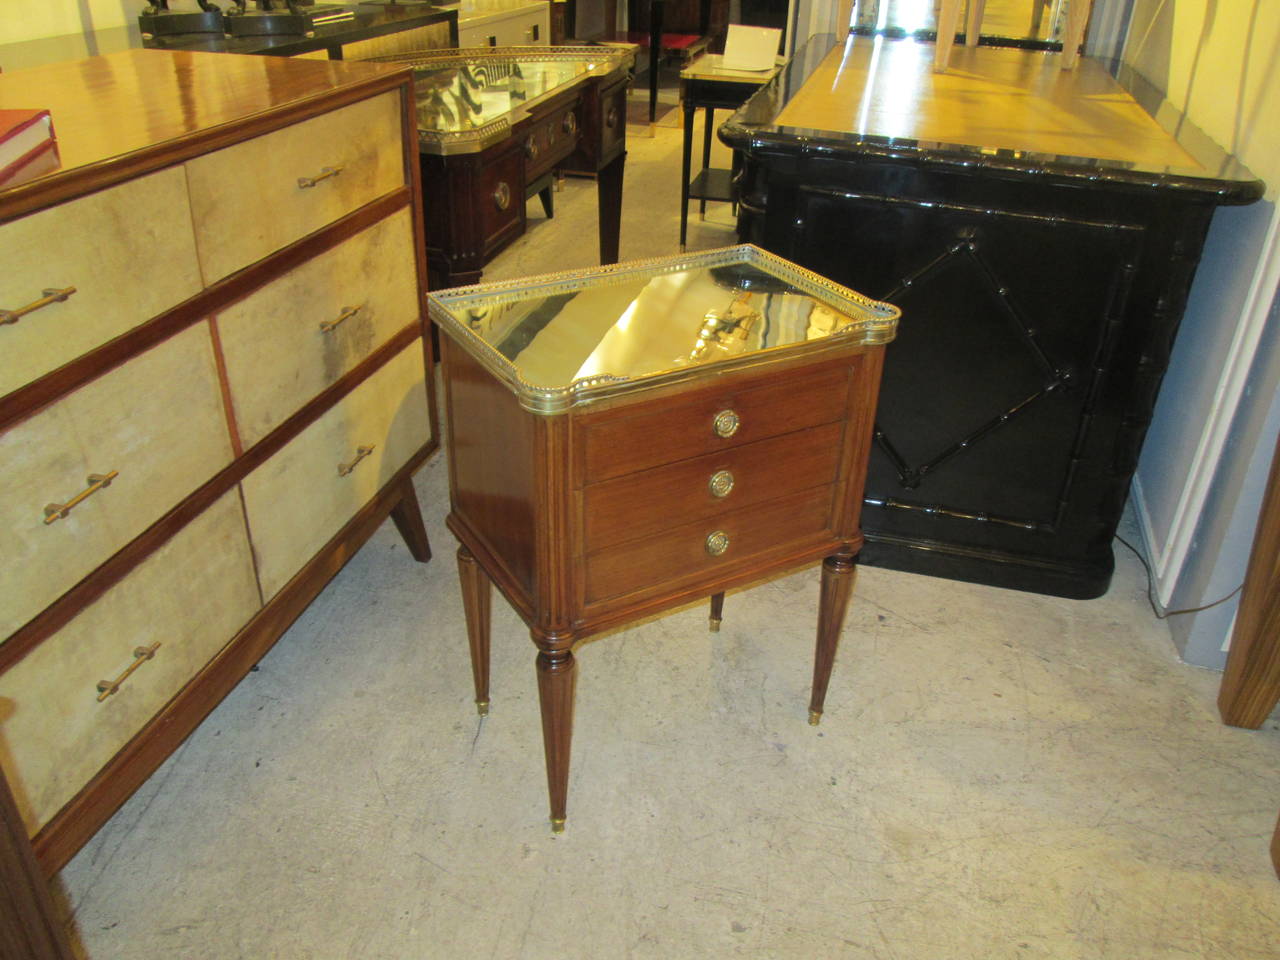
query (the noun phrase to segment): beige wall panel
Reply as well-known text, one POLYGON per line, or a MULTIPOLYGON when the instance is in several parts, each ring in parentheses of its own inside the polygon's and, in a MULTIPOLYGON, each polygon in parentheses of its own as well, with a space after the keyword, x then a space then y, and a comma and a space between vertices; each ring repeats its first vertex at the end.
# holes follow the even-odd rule
POLYGON ((392 476, 431 435, 424 380, 422 344, 417 339, 243 481, 243 487, 263 595, 268 601, 392 476), (350 464, 362 444, 374 449, 345 476, 339 474, 339 464, 350 464))
POLYGON ((0 677, 0 759, 31 834, 49 820, 180 690, 255 613, 260 606, 238 493, 232 490, 176 535, 121 582, 0 677), (96 683, 117 678, 134 662, 133 649, 161 643, 153 658, 141 663, 116 693, 99 702, 96 683))
POLYGON ((67 300, 50 304, 0 327, 0 396, 11 391, 132 328, 197 293, 201 287, 183 170, 174 167, 28 216, 0 227, 0 309, 13 310, 41 299, 43 289, 77 288, 67 300))
POLYGON ((420 319, 411 214, 407 207, 234 305, 217 318, 236 420, 244 448, 252 446, 324 388, 329 386, 402 328, 420 319), (321 330, 321 324, 337 320, 349 307, 359 310, 329 330, 321 330))
POLYGON ((404 184, 399 91, 392 91, 195 159, 187 164, 189 191, 204 282, 213 283, 404 184), (342 170, 310 187, 300 187, 299 178, 320 176, 325 168, 342 170))
POLYGON ((7 637, 230 461, 232 456, 207 324, 200 322, 100 378, 0 436, 0 553, 7 567, 0 595, 0 636, 7 637), (114 481, 73 508, 66 518, 45 525, 43 509, 50 502, 64 503, 86 488, 88 474, 105 474, 120 471, 114 481))

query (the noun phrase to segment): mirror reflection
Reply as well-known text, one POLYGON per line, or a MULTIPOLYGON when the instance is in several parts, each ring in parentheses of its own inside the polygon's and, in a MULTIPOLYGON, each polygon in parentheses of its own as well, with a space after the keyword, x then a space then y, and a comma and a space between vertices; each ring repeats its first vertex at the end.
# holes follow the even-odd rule
MULTIPOLYGON (((1046 43, 1059 40, 1069 0, 986 0, 983 10, 980 31, 981 36, 1016 39, 1046 43)), ((888 36, 905 36, 936 31, 938 0, 854 0, 852 15, 852 29, 859 34, 880 34, 888 36)), ((961 6, 958 30, 963 32, 972 0, 965 0, 961 6)))
POLYGON ((452 133, 478 129, 504 116, 514 108, 540 97, 591 69, 592 64, 584 60, 539 61, 487 58, 476 62, 416 68, 414 82, 417 104, 417 123, 420 130, 444 133, 452 133))

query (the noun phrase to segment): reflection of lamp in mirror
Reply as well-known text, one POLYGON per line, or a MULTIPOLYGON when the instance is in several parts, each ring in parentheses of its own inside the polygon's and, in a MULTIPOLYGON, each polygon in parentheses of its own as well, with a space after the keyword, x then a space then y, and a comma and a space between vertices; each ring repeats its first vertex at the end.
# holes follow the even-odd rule
POLYGON ((705 315, 693 348, 687 357, 677 359, 677 364, 702 363, 735 355, 745 351, 748 337, 754 325, 761 320, 761 315, 749 305, 753 293, 744 291, 736 296, 725 311, 710 310, 705 315))

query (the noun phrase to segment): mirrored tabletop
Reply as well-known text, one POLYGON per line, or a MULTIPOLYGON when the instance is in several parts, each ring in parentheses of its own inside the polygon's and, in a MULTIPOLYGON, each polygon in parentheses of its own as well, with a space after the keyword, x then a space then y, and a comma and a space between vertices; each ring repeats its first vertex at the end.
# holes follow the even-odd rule
POLYGON ((429 295, 432 320, 518 392, 525 407, 548 414, 637 381, 676 377, 693 367, 744 359, 750 355, 795 349, 815 341, 838 338, 842 343, 881 344, 893 339, 899 314, 897 307, 872 300, 752 246, 743 245, 697 254, 631 263, 578 273, 528 278, 511 282, 459 288, 429 295))

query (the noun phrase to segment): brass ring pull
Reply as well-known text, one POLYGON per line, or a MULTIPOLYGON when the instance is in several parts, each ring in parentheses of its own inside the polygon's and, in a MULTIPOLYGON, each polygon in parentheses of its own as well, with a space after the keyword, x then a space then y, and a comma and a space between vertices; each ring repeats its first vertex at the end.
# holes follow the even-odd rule
POLYGON ((730 541, 728 535, 722 531, 715 531, 707 536, 705 543, 705 548, 707 553, 712 556, 719 556, 725 553, 729 547, 730 541))
POLYGON ((509 185, 505 181, 501 181, 495 189, 493 193, 493 200, 498 210, 505 211, 510 206, 511 198, 511 193, 509 185))
POLYGON ((605 119, 605 126, 610 129, 616 127, 618 120, 618 111, 616 106, 611 106, 607 112, 605 119))
POLYGON ((729 470, 721 470, 712 474, 708 484, 711 495, 717 498, 724 498, 734 489, 735 479, 729 470))
POLYGON ((138 646, 133 651, 134 660, 124 671, 121 675, 114 680, 102 680, 97 683, 96 688, 99 692, 97 698, 98 702, 102 702, 119 690, 121 686, 139 666, 148 660, 152 659, 160 646, 160 642, 156 642, 149 647, 138 646))
POLYGON ((50 503, 45 506, 43 524, 48 525, 60 519, 66 518, 70 511, 87 498, 102 489, 110 485, 111 481, 118 476, 118 471, 113 470, 106 474, 90 474, 86 480, 87 488, 65 503, 50 503))
POLYGON ((13 324, 23 317, 53 303, 66 301, 77 289, 73 286, 61 289, 51 288, 42 290, 42 297, 22 307, 12 310, 7 310, 0 308, 0 325, 13 324))
POLYGON ((349 463, 340 463, 338 466, 338 472, 339 476, 345 476, 350 474, 360 462, 371 454, 374 449, 374 445, 361 445, 356 447, 356 455, 349 463))
POLYGON ((740 419, 736 412, 731 409, 726 409, 717 413, 713 420, 713 431, 718 437, 725 438, 732 437, 738 430, 741 424, 740 419))
POLYGON ((329 332, 348 319, 356 315, 360 311, 361 307, 343 307, 339 316, 331 320, 323 321, 319 324, 319 329, 323 332, 329 332))
POLYGON ((572 137, 577 131, 577 122, 576 115, 571 112, 564 116, 562 123, 562 129, 565 134, 572 137))
POLYGON ((323 167, 318 175, 314 177, 299 177, 297 181, 299 189, 310 188, 327 179, 338 176, 343 170, 342 166, 336 167, 323 167))
POLYGON ((535 161, 539 155, 540 149, 535 137, 531 135, 525 140, 525 148, 526 158, 531 161, 535 161))

